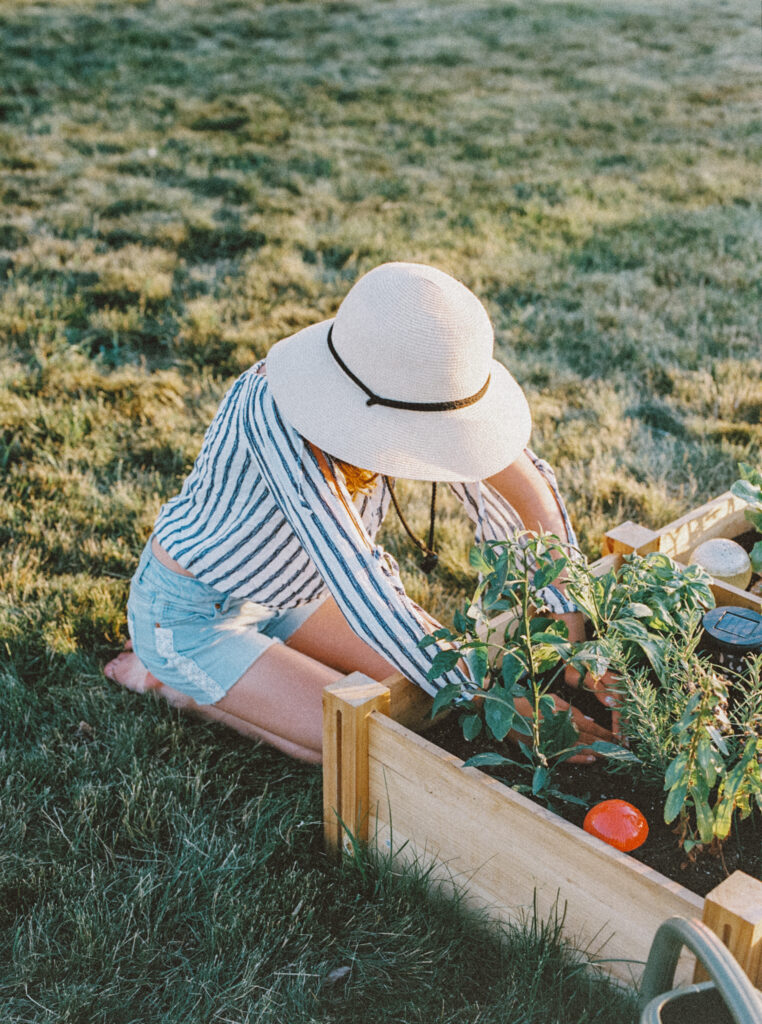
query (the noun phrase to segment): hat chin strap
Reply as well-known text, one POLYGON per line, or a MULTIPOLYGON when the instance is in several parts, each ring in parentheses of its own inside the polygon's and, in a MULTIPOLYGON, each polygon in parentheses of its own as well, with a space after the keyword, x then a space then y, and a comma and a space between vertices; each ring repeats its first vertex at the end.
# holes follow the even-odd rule
POLYGON ((489 388, 491 373, 487 378, 483 386, 474 394, 466 398, 443 402, 420 403, 395 400, 382 397, 377 395, 350 370, 338 354, 334 345, 332 336, 333 328, 333 322, 328 330, 327 339, 328 348, 332 356, 345 375, 368 396, 367 406, 380 405, 392 408, 423 412, 431 411, 436 412, 455 410, 469 406, 480 400, 489 388))
POLYGON ((435 569, 438 563, 438 555, 433 549, 436 508, 436 482, 432 482, 432 491, 429 534, 427 544, 417 538, 410 528, 402 513, 391 481, 388 476, 384 476, 396 512, 405 531, 424 556, 420 564, 421 570, 428 575, 435 569))

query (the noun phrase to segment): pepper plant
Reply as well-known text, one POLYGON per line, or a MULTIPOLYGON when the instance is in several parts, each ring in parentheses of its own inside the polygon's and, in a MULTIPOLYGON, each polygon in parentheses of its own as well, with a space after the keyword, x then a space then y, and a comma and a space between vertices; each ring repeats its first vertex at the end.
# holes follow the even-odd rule
MULTIPOLYGON (((497 752, 479 753, 465 763, 477 766, 513 764, 528 772, 529 782, 515 786, 551 806, 556 800, 585 803, 578 798, 564 793, 553 783, 553 771, 577 752, 578 733, 568 708, 558 709, 552 691, 567 663, 574 663, 582 671, 585 667, 569 641, 567 625, 550 617, 547 588, 555 584, 569 564, 568 552, 556 536, 524 534, 506 542, 486 542, 471 549, 470 561, 482 576, 471 603, 454 616, 454 629, 441 628, 422 641, 422 646, 445 640, 450 648, 437 653, 428 676, 434 680, 464 657, 471 672, 471 681, 461 686, 450 684, 441 689, 434 702, 432 715, 445 706, 458 706, 464 738, 474 740, 484 728, 499 743, 513 732, 521 761, 497 752)), ((607 748, 612 757, 620 750, 612 744, 595 744, 596 748, 607 748)))

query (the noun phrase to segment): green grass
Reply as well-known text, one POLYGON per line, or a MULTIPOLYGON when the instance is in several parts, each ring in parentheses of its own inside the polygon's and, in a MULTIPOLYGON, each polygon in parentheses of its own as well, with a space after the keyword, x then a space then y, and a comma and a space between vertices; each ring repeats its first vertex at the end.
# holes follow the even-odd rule
POLYGON ((3 769, 6 779, 0 821, 4 841, 0 870, 0 1015, 5 1022, 54 1020, 63 1024, 223 1021, 250 1022, 376 1021, 449 1022, 560 1021, 559 1008, 570 1004, 574 1017, 609 1024, 628 1012, 628 1000, 584 973, 585 957, 568 952, 559 942, 557 921, 503 934, 463 910, 456 901, 427 894, 425 870, 399 876, 388 863, 375 868, 364 860, 332 865, 321 851, 319 773, 260 747, 243 751, 237 737, 183 722, 149 699, 138 716, 128 694, 109 694, 83 664, 78 689, 34 696, 11 672, 4 677, 3 769), (342 978, 332 981, 332 972, 347 968, 342 978))
MULTIPOLYGON (((758 18, 739 0, 669 4, 655 0, 511 3, 404 0, 319 2, 0 0, 0 754, 0 1018, 10 1021, 530 1021, 627 1019, 627 1012, 568 963, 548 935, 504 941, 440 901, 427 902, 421 879, 327 863, 319 850, 319 774, 107 686, 99 667, 123 643, 127 583, 160 504, 176 491, 197 452, 203 431, 229 381, 280 337, 332 312, 357 275, 386 259, 423 260, 455 274, 483 297, 495 322, 498 350, 531 396, 535 448, 555 464, 586 551, 596 554, 603 531, 627 517, 656 527, 729 486, 739 460, 759 462, 762 436, 762 221, 758 189, 762 134, 758 18), (330 984, 330 970, 352 964, 348 979, 330 984)), ((469 529, 450 502, 442 519, 443 570, 434 581, 421 580, 404 536, 392 525, 385 534, 413 597, 445 617, 469 587, 469 529)), ((425 529, 426 489, 401 488, 414 528, 425 529)))

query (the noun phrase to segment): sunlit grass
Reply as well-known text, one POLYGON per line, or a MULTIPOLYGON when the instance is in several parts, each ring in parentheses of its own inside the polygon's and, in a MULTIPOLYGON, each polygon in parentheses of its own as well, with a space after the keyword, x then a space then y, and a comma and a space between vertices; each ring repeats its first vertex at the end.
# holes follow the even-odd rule
MULTIPOLYGON (((534 414, 533 447, 555 465, 586 551, 595 556, 603 531, 626 518, 656 527, 729 486, 739 460, 758 461, 762 436, 762 221, 758 196, 762 130, 758 18, 743 3, 515 3, 402 0, 317 2, 0 0, 0 660, 0 1003, 4 1020, 356 1020, 565 1020, 568 995, 542 1002, 542 951, 525 968, 537 1002, 522 1015, 500 941, 470 931, 451 948, 443 930, 428 936, 421 889, 388 873, 370 894, 350 871, 325 864, 319 849, 318 775, 107 686, 99 667, 123 643, 127 584, 159 506, 179 488, 228 383, 279 338, 332 312, 358 275, 387 258, 428 261, 458 276, 484 299, 495 323, 498 352, 528 391, 534 414), (352 976, 334 990, 324 979, 351 955, 352 976)), ((469 528, 453 501, 444 501, 438 529, 443 569, 430 581, 420 575, 405 537, 391 521, 384 533, 413 597, 444 617, 470 588, 469 528)), ((425 530, 427 490, 403 483, 399 488, 414 528, 425 530)), ((607 998, 593 997, 578 1019, 620 1019, 607 998)))

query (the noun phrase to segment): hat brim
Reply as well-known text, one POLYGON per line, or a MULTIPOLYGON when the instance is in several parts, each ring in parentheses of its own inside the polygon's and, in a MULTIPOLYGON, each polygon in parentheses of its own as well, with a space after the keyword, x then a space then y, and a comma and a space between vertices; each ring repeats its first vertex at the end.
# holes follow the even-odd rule
POLYGON ((303 437, 337 458, 364 469, 394 477, 424 481, 465 482, 488 478, 513 462, 526 447, 531 433, 531 413, 522 389, 503 365, 493 359, 488 390, 477 402, 460 409, 444 411, 414 411, 367 404, 367 396, 338 366, 327 347, 327 335, 332 319, 309 326, 273 345, 266 358, 268 384, 280 413, 303 437))

